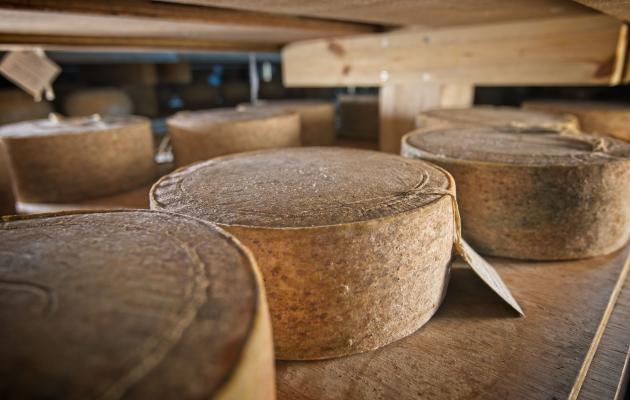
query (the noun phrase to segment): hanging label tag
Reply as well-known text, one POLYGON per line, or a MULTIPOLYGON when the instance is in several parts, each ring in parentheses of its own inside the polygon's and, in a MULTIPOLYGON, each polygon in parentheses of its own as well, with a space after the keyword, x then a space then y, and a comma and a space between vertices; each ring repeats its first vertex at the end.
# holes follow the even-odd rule
POLYGON ((0 72, 8 79, 27 92, 34 97, 35 101, 40 101, 45 90, 52 95, 51 84, 53 80, 57 77, 61 70, 59 66, 49 59, 41 52, 38 54, 34 51, 14 51, 7 54, 0 64, 0 72))
POLYGON ((476 273, 485 283, 509 305, 522 316, 525 314, 518 303, 511 293, 509 289, 493 267, 484 259, 466 242, 462 238, 455 243, 455 247, 458 253, 462 258, 476 273))

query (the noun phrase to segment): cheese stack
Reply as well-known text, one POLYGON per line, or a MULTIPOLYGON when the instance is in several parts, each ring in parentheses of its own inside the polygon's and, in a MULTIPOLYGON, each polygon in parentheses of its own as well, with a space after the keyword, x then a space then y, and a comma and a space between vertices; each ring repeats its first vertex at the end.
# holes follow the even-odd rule
POLYGON ((119 194, 150 184, 156 178, 156 168, 153 159, 152 133, 148 119, 137 117, 80 117, 61 119, 53 116, 48 119, 6 125, 0 128, 0 137, 6 146, 14 176, 18 200, 28 203, 68 203, 119 194))
POLYGON ((269 101, 265 100, 255 104, 240 104, 238 110, 245 110, 254 108, 261 109, 278 110, 298 113, 300 118, 301 142, 305 146, 327 146, 335 144, 335 108, 333 104, 325 101, 307 100, 277 100, 269 101))
POLYGON ((193 216, 216 223, 234 235, 252 250, 261 268, 268 294, 277 357, 281 359, 321 359, 342 356, 378 348, 410 334, 427 322, 437 309, 445 293, 453 244, 454 221, 452 200, 448 193, 455 190, 447 172, 430 164, 378 152, 330 147, 309 147, 263 151, 218 158, 184 168, 162 178, 152 189, 151 204, 153 209, 166 210, 193 216))
POLYGON ((417 129, 429 131, 444 128, 479 126, 510 127, 523 129, 534 128, 541 128, 558 131, 564 130, 575 131, 579 129, 579 123, 576 117, 568 114, 554 114, 542 111, 524 110, 518 108, 490 106, 476 106, 471 108, 435 109, 422 112, 417 115, 415 123, 417 129))
POLYGON ((0 220, 0 278, 3 288, 0 306, 0 325, 3 331, 0 343, 0 369, 3 374, 0 390, 5 398, 99 398, 152 399, 161 398, 200 399, 275 399, 273 353, 269 318, 263 289, 252 255, 234 239, 209 223, 171 214, 146 211, 45 214, 41 216, 0 220))
POLYGON ((65 114, 69 116, 89 116, 94 114, 109 115, 129 115, 133 113, 133 105, 131 99, 123 90, 112 88, 100 88, 98 89, 87 89, 79 90, 68 95, 64 102, 64 106, 65 114))
POLYGON ((340 95, 338 99, 339 107, 340 135, 346 137, 358 139, 374 140, 378 140, 379 124, 379 105, 378 96, 372 95, 340 95))
POLYGON ((402 153, 406 156, 434 162, 450 172, 457 183, 457 196, 461 211, 464 238, 481 252, 490 255, 523 259, 556 260, 594 257, 610 253, 622 247, 630 237, 630 145, 620 141, 583 134, 560 134, 541 129, 472 127, 416 131, 403 137, 402 153))
POLYGON ((176 164, 180 166, 226 154, 269 148, 300 146, 300 122, 298 114, 277 110, 253 109, 242 111, 231 109, 216 109, 193 112, 186 111, 177 113, 166 120, 173 149, 176 164))
POLYGON ((556 113, 569 113, 574 115, 579 119, 582 130, 589 133, 612 136, 626 141, 630 141, 630 104, 597 102, 577 101, 528 101, 523 104, 524 108, 530 110, 538 110, 556 113))

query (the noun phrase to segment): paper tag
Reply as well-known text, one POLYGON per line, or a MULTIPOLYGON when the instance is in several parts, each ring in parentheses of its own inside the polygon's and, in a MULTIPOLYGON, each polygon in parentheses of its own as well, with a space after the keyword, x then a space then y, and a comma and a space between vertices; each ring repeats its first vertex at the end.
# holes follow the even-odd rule
POLYGON ((466 242, 462 239, 461 239, 455 243, 455 247, 458 253, 464 260, 489 287, 516 311, 523 317, 524 313, 520 306, 506 285, 493 267, 484 259, 466 242))
POLYGON ((52 95, 51 84, 53 80, 57 77, 61 70, 59 66, 45 56, 42 52, 38 53, 34 51, 15 51, 7 54, 0 64, 0 72, 6 77, 34 97, 36 101, 40 101, 44 90, 52 95))

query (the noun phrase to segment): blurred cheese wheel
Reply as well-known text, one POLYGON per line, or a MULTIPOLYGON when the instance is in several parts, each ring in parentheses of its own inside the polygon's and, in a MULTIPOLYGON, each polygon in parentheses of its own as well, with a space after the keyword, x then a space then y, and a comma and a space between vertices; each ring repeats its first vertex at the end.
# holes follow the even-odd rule
POLYGON ((101 88, 99 89, 85 89, 76 91, 68 95, 64 102, 64 106, 65 114, 69 116, 89 116, 94 114, 109 115, 129 115, 133 113, 133 105, 131 99, 123 90, 112 88, 101 88))
POLYGON ((617 140, 586 135, 571 135, 552 133, 545 129, 524 131, 492 127, 474 127, 412 132, 403 138, 402 152, 405 156, 433 162, 451 173, 457 183, 457 196, 460 207, 464 238, 482 253, 495 256, 539 260, 558 260, 594 257, 610 253, 622 247, 630 237, 630 145, 617 140))
POLYGON ((221 230, 206 222, 171 214, 139 211, 46 214, 34 217, 14 217, 0 222, 0 278, 1 282, 0 324, 3 328, 0 344, 0 391, 5 399, 119 398, 132 399, 274 399, 274 368, 270 324, 263 290, 255 263, 249 252, 221 230))
POLYGON ((379 124, 379 105, 378 96, 374 95, 359 95, 346 94, 338 96, 339 118, 339 131, 341 136, 358 139, 374 140, 378 140, 379 124))
POLYGON ((12 179, 7 154, 1 141, 0 144, 0 216, 5 215, 15 214, 15 200, 13 190, 12 179))
POLYGON ((254 253, 263 273, 269 300, 277 358, 283 359, 319 359, 343 356, 378 348, 410 334, 427 322, 437 309, 446 290, 454 231, 453 203, 447 192, 453 190, 449 175, 444 171, 429 164, 379 152, 328 147, 309 147, 263 151, 217 158, 180 169, 158 181, 151 191, 151 207, 192 216, 216 223, 236 236, 254 253))
POLYGON ((234 109, 215 109, 193 112, 179 112, 166 120, 175 158, 176 164, 180 166, 221 155, 270 148, 300 146, 300 122, 298 114, 275 110, 254 109, 242 111, 234 109))
POLYGON ((0 137, 6 146, 14 176, 19 201, 38 203, 47 203, 70 202, 106 196, 131 190, 147 184, 155 179, 156 169, 153 159, 153 140, 149 121, 141 117, 117 117, 110 116, 102 118, 86 117, 77 117, 61 119, 53 118, 6 125, 0 128, 0 137))
POLYGON ((171 63, 157 64, 157 72, 160 83, 175 84, 189 84, 192 80, 192 74, 190 64, 185 62, 180 62, 176 63, 171 63))
POLYGON ((52 106, 47 101, 35 102, 32 97, 20 90, 0 90, 0 125, 29 120, 44 118, 53 111, 52 106))
POLYGON ((335 144, 335 105, 329 102, 310 100, 264 100, 254 105, 248 103, 239 105, 239 110, 245 110, 253 108, 263 109, 279 110, 297 113, 300 118, 300 134, 302 145, 307 146, 326 146, 335 144))
POLYGON ((523 103, 524 108, 530 110, 538 110, 556 113, 567 113, 575 115, 578 119, 582 130, 589 133, 612 136, 626 141, 630 141, 630 104, 604 102, 584 101, 542 101, 528 101, 523 103))
POLYGON ((531 128, 538 129, 542 128, 556 131, 565 130, 578 130, 579 122, 574 116, 566 114, 559 115, 541 111, 525 110, 512 107, 482 106, 476 106, 469 108, 463 108, 435 109, 421 112, 417 115, 415 123, 418 130, 434 130, 442 128, 448 128, 461 127, 466 128, 474 126, 510 127, 527 129, 531 128))

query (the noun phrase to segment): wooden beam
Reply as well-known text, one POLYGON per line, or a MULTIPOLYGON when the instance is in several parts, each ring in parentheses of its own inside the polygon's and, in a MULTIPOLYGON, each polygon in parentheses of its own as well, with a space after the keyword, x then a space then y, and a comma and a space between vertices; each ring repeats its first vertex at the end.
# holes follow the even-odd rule
POLYGON ((312 40, 289 44, 283 49, 284 79, 286 86, 369 86, 404 83, 432 82, 498 85, 524 85, 615 84, 619 83, 624 61, 619 49, 625 48, 623 24, 614 18, 598 15, 560 18, 508 23, 467 26, 428 30, 411 30, 333 39, 312 40))
POLYGON ((290 41, 372 32, 375 28, 369 25, 325 20, 193 6, 158 3, 147 0, 120 0, 96 1, 61 0, 3 0, 0 4, 0 33, 8 35, 50 36, 45 41, 53 46, 52 39, 59 38, 58 46, 70 41, 69 37, 78 37, 77 43, 82 42, 85 46, 102 45, 109 37, 113 47, 117 47, 120 40, 128 38, 132 41, 151 42, 153 48, 177 48, 180 41, 182 47, 215 48, 217 43, 229 43, 231 47, 252 48, 251 44, 261 43, 263 48, 277 47, 290 41), (201 41, 207 41, 209 45, 203 45, 201 41))
POLYGON ((471 85, 446 85, 434 83, 420 83, 404 85, 386 85, 381 88, 379 94, 379 112, 380 116, 379 139, 379 146, 380 150, 396 154, 400 154, 401 139, 403 135, 413 130, 416 117, 420 111, 434 108, 453 107, 466 107, 472 104, 474 89, 471 85))
POLYGON ((105 36, 31 35, 0 34, 0 50, 6 51, 13 50, 25 50, 35 48, 40 48, 51 51, 110 51, 119 51, 128 52, 137 51, 141 52, 148 51, 176 51, 197 52, 220 51, 248 51, 271 52, 279 51, 281 46, 274 44, 245 42, 237 41, 223 41, 173 38, 131 37, 126 38, 105 36))
POLYGON ((350 21, 361 21, 387 25, 411 25, 428 27, 464 25, 564 16, 593 13, 591 9, 567 0, 454 0, 424 1, 402 0, 316 0, 174 0, 161 0, 172 2, 194 4, 235 9, 336 19, 350 21))

